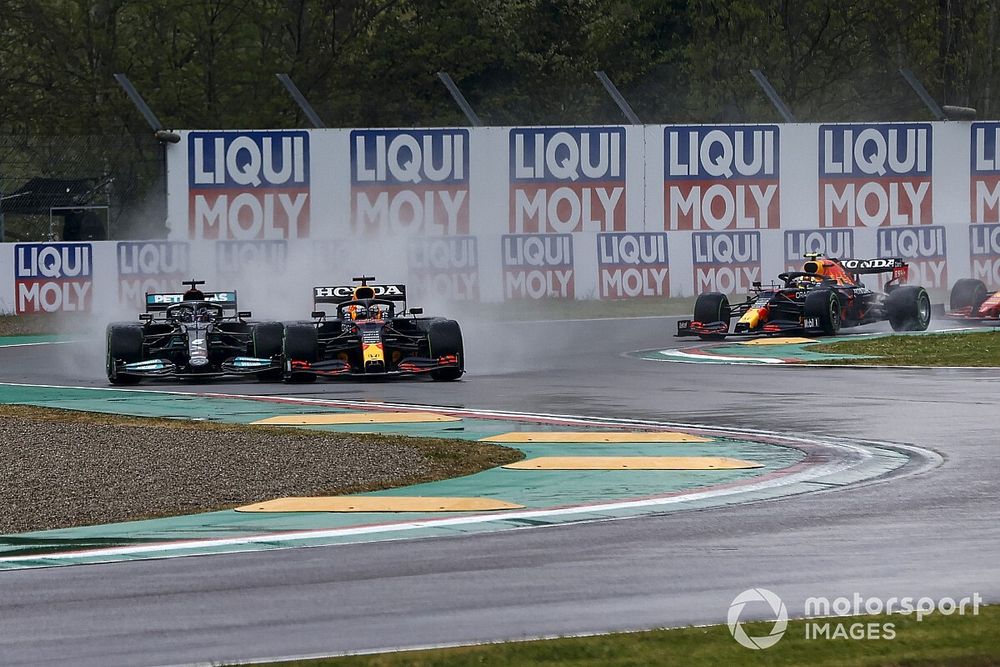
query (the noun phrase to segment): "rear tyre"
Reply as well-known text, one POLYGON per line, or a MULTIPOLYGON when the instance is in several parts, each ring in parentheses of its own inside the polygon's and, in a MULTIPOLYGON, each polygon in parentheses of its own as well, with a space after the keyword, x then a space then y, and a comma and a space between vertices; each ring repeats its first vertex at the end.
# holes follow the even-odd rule
POLYGON ((960 279, 955 284, 950 292, 949 307, 951 311, 959 311, 970 307, 970 314, 975 313, 978 308, 988 298, 988 291, 986 286, 981 280, 975 279, 960 279))
POLYGON ((283 378, 285 382, 314 382, 317 375, 313 372, 292 370, 292 362, 296 361, 312 363, 318 361, 318 338, 315 326, 310 323, 289 323, 284 326, 282 352, 286 367, 283 372, 283 378))
POLYGON ((120 360, 126 363, 134 363, 142 360, 143 338, 143 330, 141 325, 131 324, 110 324, 107 329, 106 371, 109 382, 113 385, 131 385, 139 382, 140 376, 124 375, 118 375, 115 371, 115 361, 120 360))
POLYGON ((464 348, 463 339, 460 327, 456 321, 443 319, 430 322, 427 332, 429 353, 432 358, 439 358, 443 356, 453 355, 457 356, 459 363, 458 367, 445 368, 432 371, 428 374, 434 381, 454 381, 460 379, 464 371, 464 348))
POLYGON ((804 304, 804 314, 806 318, 814 318, 818 321, 819 327, 824 335, 837 335, 842 325, 842 314, 839 296, 833 290, 823 289, 813 289, 806 297, 804 304))
POLYGON ((891 326, 894 331, 923 331, 927 329, 931 318, 931 305, 928 293, 922 286, 901 286, 888 295, 886 301, 886 311, 891 326))
MULTIPOLYGON (((698 296, 695 305, 693 319, 702 324, 711 323, 720 321, 726 323, 728 329, 731 317, 731 307, 726 295, 719 293, 706 293, 698 296)), ((717 340, 725 338, 724 334, 704 334, 699 337, 704 340, 717 340)))
MULTIPOLYGON (((283 342, 284 326, 278 322, 264 322, 253 325, 251 332, 252 348, 252 354, 257 358, 272 359, 281 355, 283 342)), ((282 381, 284 370, 280 368, 265 371, 257 374, 258 380, 266 382, 282 381)))

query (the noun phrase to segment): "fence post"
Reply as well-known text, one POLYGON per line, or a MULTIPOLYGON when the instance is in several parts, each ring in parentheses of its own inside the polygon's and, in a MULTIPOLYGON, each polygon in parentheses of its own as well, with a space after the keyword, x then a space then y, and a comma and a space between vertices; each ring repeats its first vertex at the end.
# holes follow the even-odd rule
POLYGON ((947 117, 942 109, 912 72, 912 71, 906 68, 900 68, 899 73, 910 86, 936 119, 940 121, 947 120, 947 117))
POLYGON ((595 71, 594 74, 602 84, 606 91, 632 125, 642 125, 641 121, 628 102, 609 78, 604 71, 595 71))
POLYGON ((291 79, 287 73, 280 73, 275 75, 283 85, 300 108, 305 114, 314 127, 321 130, 327 126, 318 115, 305 97, 291 79))
POLYGON ((750 72, 764 92, 772 104, 778 112, 787 123, 794 123, 798 122, 796 118, 789 108, 784 102, 762 71, 755 69, 751 69, 750 72))
POLYGON ((446 87, 454 100, 461 109, 473 127, 480 127, 482 124, 478 116, 447 72, 441 71, 437 72, 438 77, 446 87))

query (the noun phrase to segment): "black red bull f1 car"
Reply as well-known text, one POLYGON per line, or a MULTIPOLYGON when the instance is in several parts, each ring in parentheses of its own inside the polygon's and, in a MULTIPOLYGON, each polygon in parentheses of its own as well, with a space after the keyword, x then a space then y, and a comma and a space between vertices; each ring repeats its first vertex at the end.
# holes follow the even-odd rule
POLYGON ((108 380, 115 385, 134 384, 145 378, 163 378, 202 379, 233 375, 252 375, 262 380, 273 381, 282 379, 282 324, 278 322, 248 322, 251 313, 238 311, 236 291, 203 293, 199 288, 205 281, 184 281, 190 287, 186 293, 146 293, 146 312, 139 315, 139 323, 112 323, 107 328, 106 368, 108 380))
POLYGON ((725 294, 708 293, 697 296, 693 319, 678 322, 677 336, 697 336, 703 339, 720 339, 730 335, 779 335, 798 334, 835 335, 844 327, 850 327, 888 320, 894 331, 923 331, 929 326, 932 305, 924 287, 903 285, 908 275, 908 266, 901 258, 841 260, 810 254, 801 271, 778 274, 779 283, 766 285, 756 283, 745 301, 732 305, 725 294), (863 285, 860 275, 891 273, 883 294, 863 285))
POLYGON ((946 317, 971 323, 1000 324, 1000 291, 990 292, 983 281, 976 279, 959 279, 953 287, 950 294, 949 307, 945 314, 946 317))
POLYGON ((313 381, 316 377, 353 376, 376 377, 427 374, 432 380, 447 381, 459 379, 464 372, 464 350, 461 330, 457 321, 436 317, 422 317, 422 308, 406 308, 406 287, 400 284, 370 285, 374 278, 366 276, 353 279, 360 285, 313 287, 314 310, 311 322, 287 323, 284 330, 284 377, 286 381, 313 381), (318 309, 323 305, 332 306, 331 312, 318 309))

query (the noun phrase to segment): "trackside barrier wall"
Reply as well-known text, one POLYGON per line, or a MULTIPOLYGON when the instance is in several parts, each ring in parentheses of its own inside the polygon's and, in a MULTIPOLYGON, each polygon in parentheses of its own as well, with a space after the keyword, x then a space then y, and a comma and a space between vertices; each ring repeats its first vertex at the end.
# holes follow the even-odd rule
POLYGON ((0 246, 0 311, 25 312, 139 306, 146 290, 176 290, 180 278, 203 277, 219 288, 305 312, 311 285, 343 283, 362 273, 407 284, 421 301, 496 301, 553 297, 591 299, 692 295, 707 291, 744 293, 751 283, 800 266, 804 252, 860 257, 904 256, 911 264, 911 282, 944 291, 959 278, 972 276, 1000 289, 1000 122, 931 122, 923 123, 547 127, 236 131, 183 131, 180 142, 168 147, 168 241, 7 244, 0 246))

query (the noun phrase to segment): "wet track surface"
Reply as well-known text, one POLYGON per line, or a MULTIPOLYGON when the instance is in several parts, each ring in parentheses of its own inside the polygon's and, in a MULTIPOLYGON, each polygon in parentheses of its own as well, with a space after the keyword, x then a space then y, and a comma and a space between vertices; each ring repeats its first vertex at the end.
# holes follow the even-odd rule
MULTIPOLYGON (((763 585, 783 598, 791 615, 800 615, 809 596, 966 596, 978 591, 987 601, 1000 601, 1000 494, 996 480, 1000 445, 995 426, 1000 407, 1000 374, 995 370, 912 370, 701 365, 648 362, 621 356, 629 350, 689 345, 672 339, 673 319, 467 326, 470 373, 463 382, 333 382, 294 386, 219 382, 192 388, 223 392, 370 400, 611 417, 633 417, 911 443, 942 454, 941 467, 881 483, 742 506, 651 517, 471 536, 0 573, 0 663, 9 664, 57 661, 78 664, 163 664, 356 651, 724 621, 729 602, 743 589, 763 585)), ((101 341, 0 350, 0 381, 103 387, 101 341)), ((191 385, 149 385, 192 390, 191 385)))

